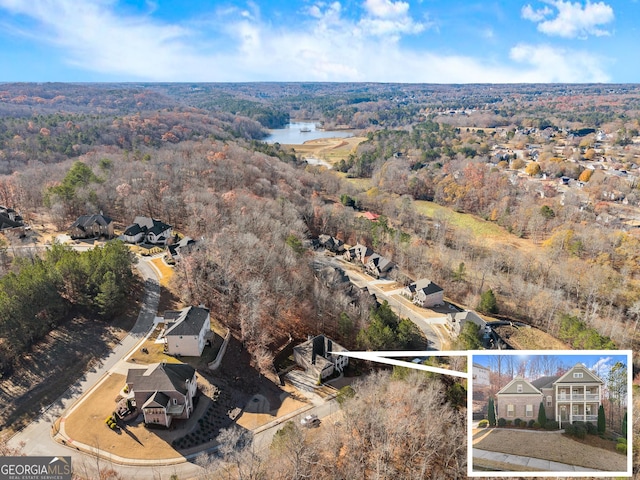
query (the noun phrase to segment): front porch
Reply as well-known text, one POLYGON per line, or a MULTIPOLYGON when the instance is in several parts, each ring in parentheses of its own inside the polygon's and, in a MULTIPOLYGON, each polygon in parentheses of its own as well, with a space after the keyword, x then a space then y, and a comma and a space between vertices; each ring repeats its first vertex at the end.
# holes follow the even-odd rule
POLYGON ((598 403, 583 403, 578 404, 574 403, 559 404, 558 407, 556 420, 561 423, 572 423, 577 421, 597 423, 597 419, 598 403))

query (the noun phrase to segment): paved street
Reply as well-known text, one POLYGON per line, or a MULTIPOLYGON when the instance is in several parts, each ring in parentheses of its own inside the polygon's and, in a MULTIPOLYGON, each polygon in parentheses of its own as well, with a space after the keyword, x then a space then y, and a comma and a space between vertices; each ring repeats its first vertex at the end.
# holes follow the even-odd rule
MULTIPOLYGON (((74 467, 82 467, 96 476, 98 468, 104 468, 108 462, 95 459, 55 442, 51 437, 53 423, 75 404, 78 399, 91 390, 116 363, 134 349, 138 343, 145 337, 152 327, 159 303, 160 289, 155 269, 145 260, 140 259, 137 265, 137 269, 145 280, 145 297, 137 321, 128 335, 99 363, 86 373, 59 398, 53 403, 34 421, 10 439, 9 445, 15 447, 23 444, 22 450, 27 455, 33 456, 72 455, 74 467)), ((141 476, 140 467, 129 469, 120 467, 117 471, 121 471, 126 478, 159 478, 155 471, 152 476, 141 476)))
POLYGON ((446 333, 442 334, 440 325, 443 321, 443 318, 433 318, 420 314, 412 305, 410 301, 400 297, 401 289, 386 291, 381 288, 382 285, 394 283, 388 280, 379 280, 369 276, 362 272, 358 271, 354 265, 338 257, 330 256, 320 254, 316 257, 318 261, 331 266, 340 268, 345 271, 351 282, 359 288, 367 287, 371 292, 375 293, 378 299, 387 301, 397 314, 404 318, 408 318, 415 323, 429 341, 429 350, 441 350, 444 343, 446 333))

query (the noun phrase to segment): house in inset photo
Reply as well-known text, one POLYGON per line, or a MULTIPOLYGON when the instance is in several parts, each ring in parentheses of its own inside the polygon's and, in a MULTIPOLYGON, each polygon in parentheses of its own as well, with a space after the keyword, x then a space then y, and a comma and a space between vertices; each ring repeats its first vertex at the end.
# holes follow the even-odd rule
POLYGON ((631 449, 631 434, 627 427, 630 399, 630 364, 631 352, 610 351, 604 352, 511 351, 491 354, 473 354, 471 386, 473 413, 471 420, 471 454, 469 460, 473 472, 504 471, 519 473, 532 471, 561 472, 605 472, 611 476, 627 474, 631 449))

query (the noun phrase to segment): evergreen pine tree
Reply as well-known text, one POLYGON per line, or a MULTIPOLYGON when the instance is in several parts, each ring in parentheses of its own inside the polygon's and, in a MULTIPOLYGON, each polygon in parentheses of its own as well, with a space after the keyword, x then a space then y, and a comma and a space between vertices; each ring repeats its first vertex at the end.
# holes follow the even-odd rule
POLYGON ((547 421, 545 407, 544 408, 544 404, 541 400, 539 407, 538 417, 537 421, 543 429, 545 426, 547 421))
POLYGON ((488 408, 488 416, 489 426, 491 427, 495 427, 496 425, 496 419, 494 403, 493 397, 489 399, 488 408))
POLYGON ((478 310, 483 313, 490 314, 494 313, 498 313, 497 300, 491 288, 481 294, 480 302, 478 306, 478 310))
POLYGON ((603 406, 601 404, 598 410, 597 429, 599 434, 602 435, 605 433, 606 427, 605 411, 603 406))

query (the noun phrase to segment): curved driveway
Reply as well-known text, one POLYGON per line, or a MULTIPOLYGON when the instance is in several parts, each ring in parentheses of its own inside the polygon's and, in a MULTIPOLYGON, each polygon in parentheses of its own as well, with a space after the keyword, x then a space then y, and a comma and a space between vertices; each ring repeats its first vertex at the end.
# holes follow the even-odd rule
POLYGON ((137 466, 125 466, 113 464, 107 460, 96 458, 60 444, 53 440, 51 436, 54 423, 85 394, 89 392, 118 361, 127 356, 150 331, 158 308, 160 293, 160 287, 156 271, 148 261, 139 259, 137 267, 145 282, 145 295, 137 321, 127 336, 105 357, 96 365, 88 371, 60 397, 42 412, 39 417, 12 437, 9 441, 9 446, 16 447, 22 445, 21 450, 27 456, 71 456, 74 473, 87 478, 98 478, 101 471, 111 468, 117 471, 123 478, 152 479, 168 478, 175 473, 181 478, 197 475, 202 469, 191 463, 163 467, 137 466))

